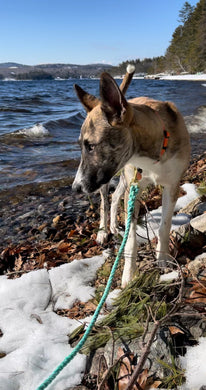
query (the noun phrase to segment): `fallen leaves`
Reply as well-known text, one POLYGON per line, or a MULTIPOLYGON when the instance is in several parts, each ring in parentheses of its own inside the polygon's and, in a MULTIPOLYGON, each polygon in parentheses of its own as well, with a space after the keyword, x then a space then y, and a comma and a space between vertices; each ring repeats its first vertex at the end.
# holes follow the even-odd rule
POLYGON ((206 302, 206 279, 200 281, 197 279, 190 282, 191 286, 189 289, 188 293, 188 297, 186 299, 186 303, 189 303, 193 305, 199 304, 203 303, 205 306, 206 302))
POLYGON ((97 306, 91 301, 86 302, 76 301, 72 308, 70 309, 58 310, 57 313, 58 314, 62 316, 68 317, 72 319, 81 319, 82 317, 86 317, 94 314, 95 311, 97 306))
MULTIPOLYGON (((55 240, 49 239, 36 242, 31 240, 22 245, 13 245, 9 246, 2 251, 0 261, 0 270, 8 272, 10 277, 18 277, 21 273, 30 271, 41 268, 45 268, 49 269, 56 266, 73 261, 75 259, 79 259, 100 255, 102 251, 102 247, 97 244, 96 239, 96 233, 98 225, 98 221, 92 221, 90 217, 83 222, 84 223, 71 225, 65 229, 63 218, 59 215, 53 218, 52 223, 61 232, 65 232, 61 235, 65 237, 64 238, 55 242, 55 240)), ((40 225, 40 232, 45 226, 40 225)))
MULTIPOLYGON (((105 358, 101 355, 99 363, 98 386, 98 390, 111 390, 115 389, 122 390, 126 390, 137 363, 136 357, 134 353, 128 352, 125 353, 123 349, 119 347, 117 352, 116 361, 112 366, 108 368, 105 358), (102 361, 104 362, 104 366, 102 366, 102 361)), ((141 371, 133 387, 133 390, 149 390, 154 388, 158 388, 162 382, 159 380, 155 380, 154 377, 149 374, 149 370, 146 368, 141 371)))

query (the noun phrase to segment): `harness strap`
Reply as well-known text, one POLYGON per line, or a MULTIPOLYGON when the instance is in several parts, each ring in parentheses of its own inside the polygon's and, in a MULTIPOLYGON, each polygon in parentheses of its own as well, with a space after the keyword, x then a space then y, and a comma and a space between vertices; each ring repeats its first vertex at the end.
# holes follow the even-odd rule
MULTIPOLYGON (((166 130, 165 125, 162 119, 157 111, 155 111, 156 114, 160 120, 162 124, 163 130, 163 142, 162 147, 160 152, 160 156, 161 158, 164 154, 168 146, 168 142, 170 137, 170 135, 169 131, 166 130)), ((159 159, 158 160, 159 162, 159 159)))
POLYGON ((170 137, 170 133, 168 131, 164 129, 163 132, 164 136, 162 149, 161 149, 160 153, 160 157, 162 157, 162 156, 165 152, 168 146, 168 141, 170 137))

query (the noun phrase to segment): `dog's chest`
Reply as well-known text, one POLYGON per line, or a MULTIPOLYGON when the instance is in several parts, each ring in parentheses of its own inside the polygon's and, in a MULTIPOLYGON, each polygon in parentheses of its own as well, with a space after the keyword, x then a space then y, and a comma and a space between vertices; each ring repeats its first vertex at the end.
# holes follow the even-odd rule
POLYGON ((134 167, 143 169, 142 170, 142 177, 157 185, 159 184, 164 185, 170 184, 176 182, 177 174, 179 170, 179 161, 174 157, 171 159, 164 162, 154 161, 155 160, 148 158, 150 157, 141 157, 137 155, 134 155, 128 162, 128 164, 130 164, 134 167))

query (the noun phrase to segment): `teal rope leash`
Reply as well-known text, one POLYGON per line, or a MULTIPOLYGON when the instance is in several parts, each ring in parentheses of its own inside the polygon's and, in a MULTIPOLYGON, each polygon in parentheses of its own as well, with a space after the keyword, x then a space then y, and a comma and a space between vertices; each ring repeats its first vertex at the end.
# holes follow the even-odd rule
POLYGON ((127 222, 123 239, 116 258, 111 271, 109 279, 106 286, 102 297, 98 305, 90 323, 85 332, 83 336, 79 342, 73 350, 57 367, 52 373, 36 390, 43 390, 47 388, 64 368, 75 356, 80 350, 83 346, 87 339, 96 321, 102 307, 105 302, 110 290, 115 273, 117 268, 128 237, 134 208, 135 203, 135 199, 139 189, 137 184, 132 184, 130 188, 129 198, 128 203, 128 211, 127 209, 128 215, 127 222))

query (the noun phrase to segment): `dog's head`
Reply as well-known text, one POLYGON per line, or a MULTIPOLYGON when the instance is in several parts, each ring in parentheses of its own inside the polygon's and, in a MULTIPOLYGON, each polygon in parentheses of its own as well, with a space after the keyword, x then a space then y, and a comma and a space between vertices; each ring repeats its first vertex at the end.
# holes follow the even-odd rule
POLYGON ((123 167, 131 156, 132 152, 132 148, 131 135, 129 129, 129 123, 131 120, 131 108, 113 78, 107 73, 102 73, 100 81, 100 99, 89 94, 77 85, 74 86, 78 97, 85 108, 87 112, 87 116, 82 126, 79 141, 82 151, 81 160, 73 185, 74 190, 90 193, 96 191, 104 184, 108 183, 113 176, 117 173, 119 169, 123 167))

